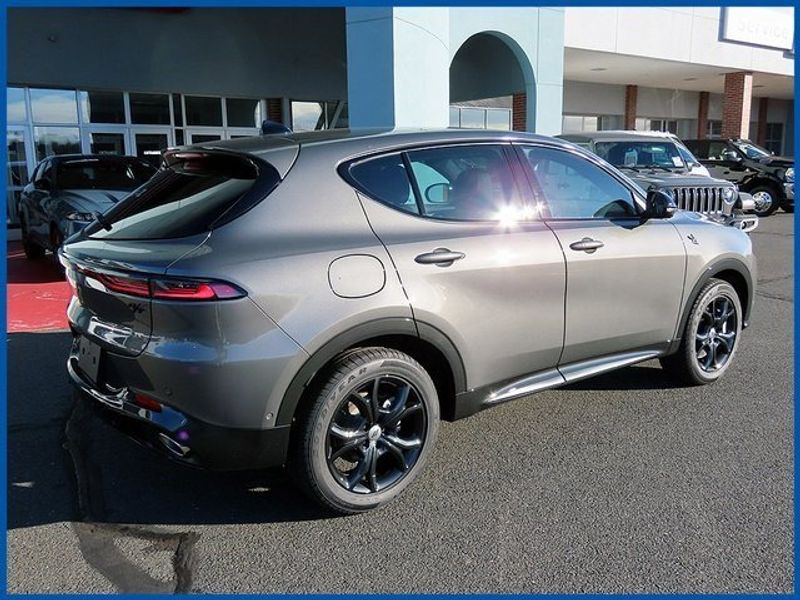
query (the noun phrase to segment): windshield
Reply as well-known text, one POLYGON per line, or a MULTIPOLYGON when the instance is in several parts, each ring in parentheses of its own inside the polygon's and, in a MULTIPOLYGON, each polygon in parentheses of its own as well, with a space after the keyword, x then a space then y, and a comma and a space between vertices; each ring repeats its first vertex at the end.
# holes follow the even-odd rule
POLYGON ((684 146, 676 143, 676 146, 680 155, 684 161, 688 165, 700 165, 700 161, 684 146))
POLYGON ((685 168, 685 164, 675 144, 669 141, 616 141, 612 142, 595 142, 595 153, 616 167, 639 168, 657 167, 668 169, 685 168))
POLYGON ((62 189, 92 189, 126 191, 132 191, 150 179, 155 174, 156 169, 146 163, 134 160, 110 159, 78 159, 61 161, 58 165, 57 178, 58 187, 62 189))
POLYGON ((734 142, 734 145, 750 159, 759 159, 764 157, 771 156, 771 152, 747 140, 743 140, 741 141, 734 142))

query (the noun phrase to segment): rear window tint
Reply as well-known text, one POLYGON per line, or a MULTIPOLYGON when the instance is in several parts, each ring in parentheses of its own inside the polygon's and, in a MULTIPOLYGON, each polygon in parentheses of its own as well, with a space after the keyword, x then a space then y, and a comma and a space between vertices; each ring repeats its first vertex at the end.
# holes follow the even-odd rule
POLYGON ((150 181, 120 202, 104 216, 104 222, 110 226, 110 232, 95 223, 89 233, 90 237, 98 239, 164 239, 191 236, 207 231, 240 215, 268 195, 281 180, 275 168, 265 163, 258 164, 246 157, 211 153, 185 152, 166 156, 167 167, 159 171, 150 181))
POLYGON ((371 159, 351 166, 349 171, 350 175, 368 195, 392 207, 414 214, 419 214, 419 210, 401 154, 394 154, 371 159))

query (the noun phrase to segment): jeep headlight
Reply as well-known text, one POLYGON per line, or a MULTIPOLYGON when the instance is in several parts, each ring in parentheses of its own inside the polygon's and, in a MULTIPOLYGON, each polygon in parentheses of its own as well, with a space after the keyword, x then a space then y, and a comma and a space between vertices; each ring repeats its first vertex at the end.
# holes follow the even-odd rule
POLYGON ((784 176, 787 183, 794 183, 794 168, 788 168, 785 172, 784 176))
POLYGON ((91 222, 94 218, 94 214, 87 212, 73 211, 66 214, 65 217, 67 220, 79 222, 91 222))
POLYGON ((727 187, 723 192, 723 199, 727 204, 733 203, 737 195, 737 191, 736 187, 727 187))

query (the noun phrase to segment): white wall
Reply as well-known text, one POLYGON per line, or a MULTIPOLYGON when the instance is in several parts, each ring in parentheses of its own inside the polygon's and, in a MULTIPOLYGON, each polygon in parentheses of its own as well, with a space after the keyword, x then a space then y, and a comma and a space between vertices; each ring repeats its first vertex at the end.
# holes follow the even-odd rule
MULTIPOLYGON (((576 48, 721 67, 729 69, 750 70, 792 76, 794 72, 794 59, 783 51, 721 40, 721 9, 714 7, 692 8, 631 7, 617 8, 574 7, 565 9, 565 47, 576 48)), ((786 7, 787 19, 793 22, 793 8, 786 7)))
POLYGON ((563 110, 564 114, 587 115, 623 115, 625 103, 625 85, 617 85, 599 84, 571 81, 564 81, 564 95, 563 110))

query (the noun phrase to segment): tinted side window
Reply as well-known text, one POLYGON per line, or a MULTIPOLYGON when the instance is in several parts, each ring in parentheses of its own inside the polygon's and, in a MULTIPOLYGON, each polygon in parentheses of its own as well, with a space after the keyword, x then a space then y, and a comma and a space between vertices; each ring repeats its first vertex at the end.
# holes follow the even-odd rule
POLYGON ((616 218, 636 215, 636 208, 630 191, 620 182, 612 176, 586 159, 568 152, 545 148, 528 146, 522 149, 530 165, 532 176, 532 184, 537 201, 545 203, 547 210, 543 213, 555 219, 564 218, 616 218))
POLYGON ((478 145, 474 146, 452 146, 409 152, 408 156, 420 194, 425 215, 437 218, 461 220, 500 220, 511 209, 520 208, 521 200, 515 185, 512 172, 504 153, 504 147, 499 145, 478 145))
POLYGON ((724 160, 723 156, 725 152, 730 150, 726 141, 713 141, 708 143, 707 150, 707 159, 712 160, 724 160))
POLYGON ((368 195, 390 206, 410 213, 419 214, 419 210, 401 154, 393 154, 379 157, 356 164, 350 167, 350 175, 363 189, 368 195))

